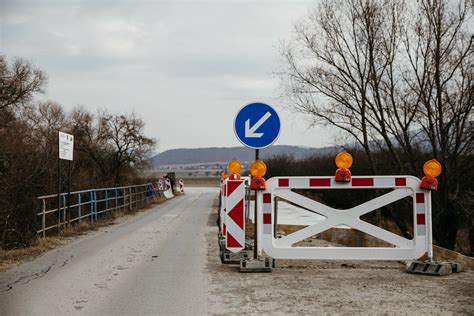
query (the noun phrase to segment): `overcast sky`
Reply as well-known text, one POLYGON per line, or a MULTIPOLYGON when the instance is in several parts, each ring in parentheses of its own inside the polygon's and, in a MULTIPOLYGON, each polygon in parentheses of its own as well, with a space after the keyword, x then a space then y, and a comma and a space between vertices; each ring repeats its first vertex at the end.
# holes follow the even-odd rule
POLYGON ((134 111, 146 121, 146 134, 159 139, 159 151, 179 147, 235 146, 240 144, 234 136, 232 124, 235 114, 243 105, 255 101, 265 102, 276 107, 283 124, 278 144, 287 144, 319 147, 333 144, 333 137, 323 128, 309 128, 305 119, 284 109, 285 100, 280 97, 279 79, 274 74, 280 67, 279 43, 291 37, 294 23, 306 15, 309 9, 316 5, 314 1, 118 1, 92 0, 88 1, 68 0, 42 1, 0 0, 0 52, 8 57, 17 56, 30 60, 49 74, 46 98, 59 102, 69 109, 80 104, 93 111, 101 108, 118 113, 134 111))

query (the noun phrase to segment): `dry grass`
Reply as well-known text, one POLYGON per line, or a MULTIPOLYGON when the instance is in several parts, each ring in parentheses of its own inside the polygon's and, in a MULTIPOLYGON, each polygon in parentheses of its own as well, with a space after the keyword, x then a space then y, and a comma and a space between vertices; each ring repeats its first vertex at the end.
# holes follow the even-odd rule
POLYGON ((27 261, 32 259, 38 256, 44 252, 55 248, 59 246, 64 244, 66 240, 61 236, 55 236, 53 237, 39 238, 35 239, 29 247, 25 247, 14 249, 4 250, 0 250, 0 271, 3 271, 16 265, 20 262, 27 261))
MULTIPOLYGON (((88 221, 84 221, 79 225, 75 225, 64 229, 56 236, 48 236, 44 238, 40 237, 35 238, 29 246, 19 248, 4 250, 0 250, 0 271, 3 271, 12 267, 13 267, 22 262, 31 260, 45 252, 65 244, 70 241, 75 237, 85 234, 89 232, 98 230, 100 227, 112 225, 115 223, 115 218, 109 217, 111 218, 104 218, 95 223, 91 223, 88 221)), ((123 216, 123 214, 118 215, 116 217, 123 216)))
POLYGON ((166 200, 167 202, 167 199, 161 196, 158 198, 154 198, 156 199, 152 200, 152 204, 161 204, 165 202, 166 200))

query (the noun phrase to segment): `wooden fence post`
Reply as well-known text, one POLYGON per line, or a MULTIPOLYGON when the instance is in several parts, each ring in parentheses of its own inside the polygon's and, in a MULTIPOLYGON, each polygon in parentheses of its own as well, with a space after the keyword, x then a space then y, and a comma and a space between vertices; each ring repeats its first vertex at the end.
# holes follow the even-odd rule
POLYGON ((129 209, 131 212, 133 208, 132 205, 132 199, 133 201, 132 196, 132 189, 133 188, 129 187, 129 209))
POLYGON ((42 202, 42 230, 43 228, 42 235, 44 239, 46 236, 46 229, 45 231, 46 225, 46 201, 43 197, 42 202))
POLYGON ((78 193, 77 196, 78 212, 78 218, 79 216, 78 220, 79 226, 81 223, 81 219, 82 215, 81 213, 82 209, 81 200, 81 193, 78 193))

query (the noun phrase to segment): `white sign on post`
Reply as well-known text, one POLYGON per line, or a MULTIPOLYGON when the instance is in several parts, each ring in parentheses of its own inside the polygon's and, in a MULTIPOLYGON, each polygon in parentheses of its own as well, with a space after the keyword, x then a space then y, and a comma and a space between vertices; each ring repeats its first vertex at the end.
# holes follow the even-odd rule
POLYGON ((59 158, 64 160, 68 160, 72 161, 73 159, 74 136, 66 133, 60 132, 59 133, 59 158))

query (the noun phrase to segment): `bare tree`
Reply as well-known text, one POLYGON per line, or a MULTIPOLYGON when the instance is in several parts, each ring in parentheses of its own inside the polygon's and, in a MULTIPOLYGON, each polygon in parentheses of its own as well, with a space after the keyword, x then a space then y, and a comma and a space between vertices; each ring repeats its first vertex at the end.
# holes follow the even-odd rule
POLYGON ((36 213, 39 209, 37 197, 57 191, 58 130, 75 134, 75 159, 73 163, 73 176, 71 184, 73 188, 87 188, 106 184, 119 183, 123 180, 133 180, 128 176, 136 174, 137 168, 146 161, 155 144, 154 140, 144 136, 144 122, 134 115, 103 115, 95 116, 87 111, 79 108, 68 114, 61 105, 51 101, 36 103, 33 98, 38 93, 42 92, 45 81, 45 75, 30 64, 18 59, 10 67, 7 63, 5 57, 0 56, 0 248, 25 245, 36 235, 36 213))
POLYGON ((111 148, 106 139, 103 135, 105 131, 101 130, 105 127, 97 122, 97 118, 91 113, 82 108, 77 108, 72 111, 69 119, 71 123, 71 133, 75 135, 75 148, 77 153, 83 157, 82 162, 84 164, 89 164, 89 176, 93 178, 95 182, 99 183, 108 181, 111 148))
POLYGON ((438 223, 443 229, 435 230, 437 240, 443 245, 450 248, 454 247, 460 220, 467 211, 463 211, 461 195, 464 194, 461 180, 473 171, 473 130, 474 124, 472 91, 473 93, 472 76, 468 73, 472 68, 472 38, 466 23, 472 16, 469 1, 432 1, 424 0, 419 2, 415 18, 411 28, 406 35, 405 40, 411 71, 405 78, 409 84, 412 93, 420 101, 416 119, 423 132, 432 156, 438 158, 444 167, 444 171, 440 177, 441 182, 440 193, 434 197, 439 207, 435 215, 438 223))
POLYGON ((100 126, 100 133, 99 138, 106 142, 111 147, 112 155, 112 172, 115 177, 115 184, 120 184, 123 174, 125 168, 136 167, 146 163, 156 144, 156 140, 144 136, 144 121, 134 114, 126 115, 114 115, 106 113, 102 113, 99 118, 100 126))
MULTIPOLYGON (((376 173, 376 165, 373 159, 372 151, 381 135, 386 147, 391 151, 400 168, 399 157, 390 134, 388 107, 399 109, 394 95, 398 89, 395 79, 399 70, 396 66, 397 58, 397 48, 400 43, 401 22, 404 9, 403 2, 398 1, 381 3, 372 1, 353 0, 349 1, 325 1, 309 16, 308 20, 296 25, 296 40, 285 47, 283 52, 288 68, 283 72, 284 84, 288 95, 292 101, 292 105, 296 110, 313 116, 315 122, 336 126, 352 136, 364 150, 372 168, 372 172, 376 173)), ((403 129, 408 129, 411 119, 399 122, 403 129)), ((405 107, 405 116, 412 116, 413 109, 405 107)))
POLYGON ((31 101, 34 94, 44 92, 44 86, 46 82, 46 76, 43 71, 33 67, 29 62, 19 59, 14 60, 12 64, 8 66, 5 56, 0 55, 0 110, 21 104, 25 104, 30 101, 31 101))
POLYGON ((57 155, 57 130, 63 126, 65 122, 64 112, 58 104, 48 102, 35 106, 26 106, 11 112, 12 116, 7 120, 1 121, 0 128, 0 184, 0 225, 2 247, 13 244, 26 244, 34 234, 37 202, 35 197, 46 192, 52 192, 57 183, 56 171, 57 155))
POLYGON ((466 21, 470 18, 468 1, 424 0, 415 4, 402 1, 351 0, 347 1, 325 1, 305 20, 296 26, 296 38, 282 49, 286 68, 280 75, 293 109, 311 116, 314 123, 321 123, 337 127, 354 138, 363 149, 374 173, 377 173, 377 163, 374 159, 374 150, 390 152, 391 161, 400 173, 420 173, 420 157, 426 157, 428 152, 441 161, 445 168, 441 181, 441 196, 438 200, 437 223, 450 223, 436 232, 439 244, 453 249, 459 224, 441 219, 459 214, 456 199, 461 188, 459 180, 463 173, 472 169, 472 129, 473 125, 472 78, 467 73, 472 66, 471 38, 467 31, 466 21))

